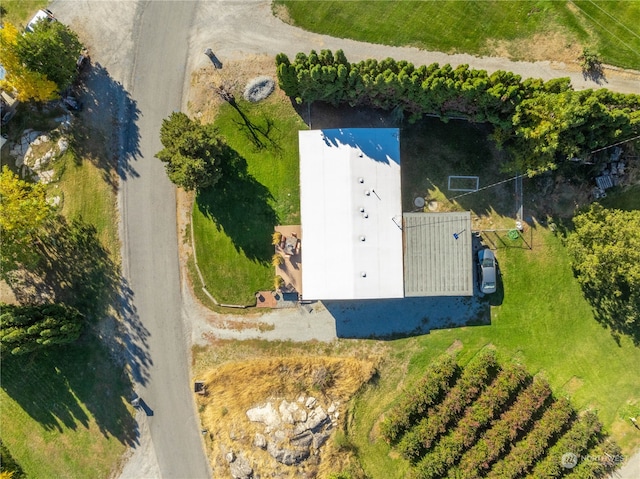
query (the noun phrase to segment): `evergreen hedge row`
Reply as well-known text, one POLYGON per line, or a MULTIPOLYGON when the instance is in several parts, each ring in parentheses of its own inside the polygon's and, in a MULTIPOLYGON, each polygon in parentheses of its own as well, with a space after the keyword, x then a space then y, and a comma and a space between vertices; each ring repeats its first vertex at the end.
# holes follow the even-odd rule
POLYGON ((84 324, 83 315, 75 308, 59 303, 54 304, 32 305, 21 306, 5 304, 0 304, 0 353, 5 354, 20 355, 55 345, 70 343, 78 339, 84 324))
POLYGON ((292 63, 284 53, 276 55, 277 74, 280 87, 285 93, 299 102, 323 101, 335 105, 364 106, 394 111, 412 123, 426 115, 434 115, 444 120, 454 117, 462 117, 474 122, 487 122, 495 127, 493 136, 499 146, 509 148, 513 157, 512 168, 533 173, 555 167, 557 163, 573 157, 586 155, 592 150, 640 135, 640 95, 615 93, 605 89, 574 91, 568 78, 553 79, 545 82, 540 79, 523 79, 512 72, 498 71, 490 75, 484 70, 470 69, 467 64, 454 68, 448 64, 441 66, 437 63, 417 67, 406 61, 368 59, 357 63, 350 63, 340 49, 334 55, 330 50, 312 51, 307 55, 299 52, 292 63))

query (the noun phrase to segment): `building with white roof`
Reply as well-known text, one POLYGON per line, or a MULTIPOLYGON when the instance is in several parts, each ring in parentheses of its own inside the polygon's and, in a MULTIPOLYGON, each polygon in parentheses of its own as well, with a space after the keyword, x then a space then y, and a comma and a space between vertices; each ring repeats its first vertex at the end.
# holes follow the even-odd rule
POLYGON ((402 250, 399 129, 333 129, 304 131, 299 131, 302 235, 302 294, 305 299, 354 299, 399 298, 404 296, 402 250))
POLYGON ((375 129, 333 129, 299 131, 300 164, 302 297, 306 300, 327 300, 401 298, 407 296, 448 296, 473 294, 470 213, 413 213, 402 215, 399 129, 392 128, 375 129))

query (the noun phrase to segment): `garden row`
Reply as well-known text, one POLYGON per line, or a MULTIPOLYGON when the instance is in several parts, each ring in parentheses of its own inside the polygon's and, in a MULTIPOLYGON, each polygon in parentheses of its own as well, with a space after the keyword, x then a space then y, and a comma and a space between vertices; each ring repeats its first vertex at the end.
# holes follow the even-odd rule
POLYGON ((475 122, 489 122, 495 127, 494 137, 498 143, 511 151, 516 161, 514 167, 537 171, 555 167, 558 161, 586 154, 594 149, 633 137, 640 132, 640 95, 615 93, 605 89, 573 91, 568 77, 545 82, 539 79, 524 79, 510 72, 498 71, 490 75, 484 70, 474 70, 463 64, 456 68, 434 64, 417 67, 410 63, 389 58, 381 61, 371 59, 350 64, 342 51, 323 51, 298 54, 292 63, 284 53, 276 57, 277 73, 280 86, 286 94, 300 102, 324 101, 336 105, 365 106, 395 111, 399 118, 406 116, 411 123, 427 115, 435 115, 441 118, 462 117, 475 122))
POLYGON ((442 356, 431 366, 417 386, 405 394, 394 408, 387 413, 381 427, 382 436, 412 463, 411 475, 415 478, 477 478, 482 477, 513 478, 528 474, 538 477, 560 477, 570 472, 572 477, 601 477, 615 469, 620 449, 601 432, 601 425, 593 412, 577 415, 566 398, 554 398, 547 382, 539 377, 532 378, 522 366, 513 364, 500 366, 492 350, 481 352, 462 369, 450 355, 442 356), (609 458, 606 460, 582 460, 573 468, 563 466, 562 457, 569 451, 578 457, 609 458))

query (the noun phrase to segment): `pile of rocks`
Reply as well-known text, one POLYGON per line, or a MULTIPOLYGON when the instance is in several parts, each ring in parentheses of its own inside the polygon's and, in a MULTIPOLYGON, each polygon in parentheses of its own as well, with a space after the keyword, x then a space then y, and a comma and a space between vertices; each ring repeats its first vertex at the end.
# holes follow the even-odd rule
POLYGON ((35 181, 45 183, 50 183, 54 177, 54 172, 52 165, 54 160, 61 157, 66 151, 68 147, 68 140, 62 135, 57 141, 53 141, 49 135, 29 129, 24 131, 19 141, 13 147, 10 153, 15 159, 15 165, 20 169, 22 178, 28 177, 35 181))
MULTIPOLYGON (((315 397, 301 395, 296 401, 274 400, 247 410, 246 414, 249 420, 264 425, 263 433, 256 433, 253 439, 253 446, 265 450, 277 461, 288 466, 295 466, 300 464, 312 455, 317 455, 321 446, 325 443, 337 425, 339 415, 338 403, 333 402, 325 409, 315 397)), ((235 479, 245 479, 253 477, 253 471, 250 467, 248 461, 241 455, 227 454, 227 461, 230 465, 230 472, 235 479)))

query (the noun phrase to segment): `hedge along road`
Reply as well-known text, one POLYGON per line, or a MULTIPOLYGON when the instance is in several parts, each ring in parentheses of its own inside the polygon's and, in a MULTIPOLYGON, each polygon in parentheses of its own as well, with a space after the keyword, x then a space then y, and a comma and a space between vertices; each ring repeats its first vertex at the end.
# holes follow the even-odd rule
POLYGON ((312 49, 343 50, 349 61, 355 62, 371 58, 380 60, 389 57, 410 62, 417 66, 430 64, 436 62, 442 65, 449 63, 454 67, 461 64, 466 64, 475 69, 483 69, 491 73, 497 70, 511 71, 525 78, 532 77, 545 80, 569 76, 575 89, 604 88, 623 93, 640 93, 640 72, 628 70, 605 69, 605 79, 599 84, 589 79, 584 78, 577 63, 572 65, 548 61, 532 62, 513 61, 498 57, 477 57, 466 54, 451 55, 405 47, 393 47, 337 38, 308 32, 286 24, 273 16, 270 1, 234 0, 208 0, 199 4, 191 37, 191 51, 189 71, 206 64, 208 60, 201 52, 210 47, 223 63, 228 59, 240 59, 249 54, 263 54, 274 55, 283 51, 292 60, 298 52, 308 53, 312 49))
MULTIPOLYGON (((172 477, 198 478, 210 476, 202 445, 190 390, 188 365, 189 325, 184 323, 180 291, 175 212, 175 190, 166 178, 162 164, 152 156, 160 149, 158 134, 162 119, 172 112, 187 106, 183 88, 189 85, 189 73, 208 62, 202 51, 210 47, 221 60, 242 59, 245 55, 287 53, 291 58, 299 51, 342 48, 351 61, 390 57, 407 60, 417 65, 433 63, 469 64, 473 68, 510 70, 525 77, 552 78, 570 76, 576 88, 599 87, 595 83, 584 80, 581 74, 547 62, 514 62, 500 58, 482 58, 368 44, 309 33, 285 24, 272 16, 269 1, 211 0, 199 2, 157 2, 56 0, 50 7, 57 16, 79 33, 90 49, 94 65, 101 65, 122 90, 105 81, 97 86, 109 91, 96 92, 95 98, 104 100, 101 104, 89 105, 86 110, 110 121, 113 113, 117 124, 122 126, 121 179, 119 197, 122 228, 124 274, 129 279, 138 320, 138 330, 131 329, 130 350, 139 349, 146 357, 144 369, 134 371, 138 391, 154 414, 150 417, 139 411, 140 445, 125 466, 122 476, 131 478, 172 477), (126 101, 126 91, 130 94, 134 103, 126 101)), ((607 72, 607 88, 622 92, 639 92, 638 73, 607 72)))

